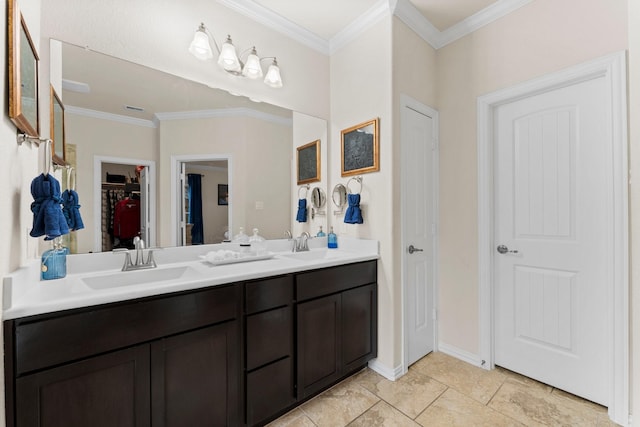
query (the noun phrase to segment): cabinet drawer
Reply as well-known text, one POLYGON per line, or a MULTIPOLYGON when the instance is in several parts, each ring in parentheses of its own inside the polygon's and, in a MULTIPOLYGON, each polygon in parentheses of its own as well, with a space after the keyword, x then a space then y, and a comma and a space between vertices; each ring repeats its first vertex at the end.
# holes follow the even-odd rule
POLYGON ((292 351, 292 338, 293 334, 292 313, 292 308, 289 306, 249 316, 246 319, 246 368, 249 371, 283 357, 291 355, 292 351))
POLYGON ((293 276, 288 275, 269 279, 245 283, 245 310, 246 314, 250 314, 290 304, 293 299, 293 276))
POLYGON ((296 275, 296 298, 298 302, 342 291, 348 289, 377 282, 377 261, 373 260, 354 264, 350 264, 307 272, 296 275))
POLYGON ((19 320, 15 322, 16 375, 23 373, 105 352, 236 318, 238 314, 237 295, 237 285, 214 287, 206 290, 183 294, 131 301, 75 311, 55 317, 50 316, 19 320))
POLYGON ((264 367, 247 375, 247 404, 246 408, 247 418, 247 424, 250 426, 254 425, 271 417, 295 402, 295 397, 294 392, 292 358, 286 358, 270 365, 264 367))

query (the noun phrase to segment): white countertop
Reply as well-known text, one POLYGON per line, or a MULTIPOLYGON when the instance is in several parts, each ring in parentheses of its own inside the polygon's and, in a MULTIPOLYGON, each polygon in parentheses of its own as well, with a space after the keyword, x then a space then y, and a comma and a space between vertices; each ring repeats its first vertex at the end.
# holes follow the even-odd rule
POLYGON ((67 276, 63 279, 40 281, 40 260, 33 260, 3 279, 3 320, 145 297, 230 283, 375 259, 379 256, 378 241, 345 237, 341 236, 338 249, 326 249, 326 237, 309 239, 310 253, 291 254, 290 248, 291 242, 286 240, 269 240, 267 250, 275 256, 269 259, 223 265, 213 265, 200 258, 203 254, 221 249, 238 250, 237 245, 231 244, 204 245, 157 250, 153 253, 159 267, 149 270, 121 272, 124 254, 102 253, 67 256, 67 276), (146 283, 140 283, 138 279, 146 280, 150 277, 157 278, 146 283), (99 280, 98 286, 90 286, 92 280, 99 280), (180 276, 174 279, 171 275, 180 276), (119 285, 128 282, 132 284, 119 285))

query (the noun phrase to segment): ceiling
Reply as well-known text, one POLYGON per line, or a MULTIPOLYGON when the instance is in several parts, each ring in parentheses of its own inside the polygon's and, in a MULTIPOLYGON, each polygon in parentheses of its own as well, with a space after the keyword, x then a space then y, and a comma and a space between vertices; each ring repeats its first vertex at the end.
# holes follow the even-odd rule
MULTIPOLYGON (((291 22, 304 28, 328 41, 355 20, 380 3, 380 0, 295 0, 247 0, 243 3, 249 4, 254 3, 270 10, 291 22)), ((419 12, 439 30, 443 31, 498 1, 496 0, 409 0, 419 12)))

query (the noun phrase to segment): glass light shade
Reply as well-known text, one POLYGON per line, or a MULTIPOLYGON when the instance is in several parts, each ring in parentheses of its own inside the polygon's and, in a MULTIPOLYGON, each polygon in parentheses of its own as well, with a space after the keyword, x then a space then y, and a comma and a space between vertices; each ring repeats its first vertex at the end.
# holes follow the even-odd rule
POLYGON ((238 72, 242 69, 234 46, 229 35, 226 40, 222 45, 220 54, 218 60, 218 64, 227 71, 238 72))
POLYGON ((260 60, 257 54, 255 47, 254 47, 248 57, 245 65, 242 72, 243 76, 248 77, 252 79, 256 79, 263 76, 263 72, 260 64, 260 60))
POLYGON ((195 32, 194 37, 189 47, 189 52, 197 58, 201 60, 207 60, 213 58, 213 53, 209 41, 208 36, 205 30, 204 24, 201 24, 198 30, 195 32))
POLYGON ((272 87, 277 88, 281 88, 283 85, 282 80, 280 75, 280 71, 276 60, 274 59, 273 63, 269 67, 264 80, 264 83, 272 87))

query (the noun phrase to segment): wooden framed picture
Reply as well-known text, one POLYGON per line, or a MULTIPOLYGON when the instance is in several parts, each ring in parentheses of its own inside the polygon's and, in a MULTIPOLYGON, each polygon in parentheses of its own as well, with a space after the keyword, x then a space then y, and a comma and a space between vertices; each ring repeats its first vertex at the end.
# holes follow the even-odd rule
POLYGON ((320 181, 321 177, 320 169, 321 165, 320 152, 320 140, 316 140, 297 148, 297 184, 300 185, 313 182, 320 181))
POLYGON ((52 156, 54 164, 62 165, 66 165, 65 144, 64 108, 64 106, 60 99, 52 86, 50 86, 50 138, 52 141, 52 156))
POLYGON ((30 136, 39 136, 38 74, 38 64, 39 58, 25 22, 19 10, 16 0, 8 0, 8 43, 9 51, 8 57, 9 79, 9 117, 20 131, 30 136))
POLYGON ((379 171, 379 118, 374 119, 341 131, 341 177, 377 171, 379 171))

